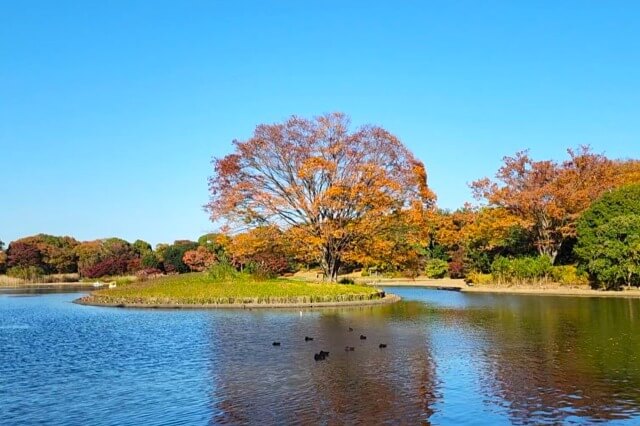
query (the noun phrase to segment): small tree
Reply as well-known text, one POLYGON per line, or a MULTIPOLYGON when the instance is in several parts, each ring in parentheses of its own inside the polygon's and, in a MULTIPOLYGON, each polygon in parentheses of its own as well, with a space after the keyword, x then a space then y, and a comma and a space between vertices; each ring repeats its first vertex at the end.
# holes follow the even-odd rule
POLYGON ((173 245, 168 246, 164 251, 163 264, 166 272, 171 273, 175 272, 180 273, 185 273, 190 271, 189 266, 186 265, 183 260, 184 255, 187 251, 196 249, 198 245, 191 241, 182 240, 178 241, 175 241, 173 245))
POLYGON ((199 246, 195 249, 189 250, 184 253, 183 258, 183 262, 188 266, 191 271, 201 272, 205 270, 215 262, 216 258, 215 254, 209 251, 203 246, 199 246))

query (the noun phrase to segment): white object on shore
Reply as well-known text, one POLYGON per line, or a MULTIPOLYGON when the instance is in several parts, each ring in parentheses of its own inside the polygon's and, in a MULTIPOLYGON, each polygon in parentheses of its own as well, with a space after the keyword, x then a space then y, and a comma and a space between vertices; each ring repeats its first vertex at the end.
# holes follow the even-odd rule
POLYGON ((97 281, 93 283, 93 287, 101 287, 102 285, 102 283, 101 283, 97 281))
POLYGON ((116 288, 116 284, 115 282, 111 282, 111 284, 110 282, 108 288, 116 288))

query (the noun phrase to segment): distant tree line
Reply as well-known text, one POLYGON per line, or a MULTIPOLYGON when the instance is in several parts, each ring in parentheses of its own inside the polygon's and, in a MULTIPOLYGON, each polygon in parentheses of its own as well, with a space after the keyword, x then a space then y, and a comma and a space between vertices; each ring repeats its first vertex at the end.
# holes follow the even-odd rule
POLYGON ((506 157, 494 178, 482 178, 470 184, 477 202, 452 211, 437 209, 435 195, 427 185, 426 169, 395 137, 379 127, 368 126, 350 133, 347 116, 331 114, 310 120, 294 117, 282 124, 258 126, 253 137, 245 142, 236 141, 236 152, 214 161, 214 175, 210 180, 211 201, 208 206, 212 219, 225 221, 224 232, 208 234, 195 241, 177 241, 152 247, 141 239, 131 243, 118 238, 81 242, 72 238, 40 234, 11 242, 6 248, 0 242, 0 273, 26 278, 47 274, 77 273, 86 278, 130 274, 146 275, 203 271, 219 265, 264 276, 273 276, 310 268, 321 268, 327 278, 335 280, 338 274, 359 271, 363 275, 451 277, 477 282, 502 282, 512 284, 551 281, 568 284, 591 283, 594 287, 615 288, 640 284, 640 160, 612 160, 585 147, 569 151, 565 161, 535 160, 525 151, 506 157))
POLYGON ((172 244, 159 244, 155 250, 146 241, 138 240, 131 243, 119 238, 111 238, 81 242, 71 237, 40 234, 12 241, 5 249, 0 249, 0 272, 19 278, 34 279, 45 275, 78 273, 80 277, 91 278, 132 274, 179 273, 200 270, 215 258, 215 253, 210 253, 195 241, 176 241, 172 244))
POLYGON ((205 234, 196 241, 178 240, 171 244, 160 243, 154 248, 142 239, 131 243, 119 238, 110 238, 82 242, 70 237, 41 234, 25 237, 11 242, 6 248, 0 240, 0 273, 28 280, 34 280, 47 275, 78 273, 80 278, 97 278, 111 276, 134 275, 145 277, 160 274, 175 274, 204 271, 215 264, 223 263, 237 269, 272 276, 294 270, 294 257, 286 250, 279 234, 272 228, 263 228, 233 237, 216 233, 205 234))

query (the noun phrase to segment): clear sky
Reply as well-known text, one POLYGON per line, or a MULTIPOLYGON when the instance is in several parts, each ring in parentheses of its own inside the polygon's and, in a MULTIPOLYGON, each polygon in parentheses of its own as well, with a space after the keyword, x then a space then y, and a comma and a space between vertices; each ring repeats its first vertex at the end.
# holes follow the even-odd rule
POLYGON ((0 239, 6 241, 40 232, 73 236, 82 240, 116 236, 131 240, 141 238, 156 243, 196 237, 214 228, 201 206, 208 201, 207 178, 211 173, 210 158, 231 152, 231 140, 249 138, 256 124, 281 121, 293 114, 308 116, 334 111, 347 112, 355 124, 375 123, 395 133, 425 164, 441 207, 454 208, 472 199, 466 183, 495 173, 503 156, 528 147, 536 158, 564 159, 566 148, 586 143, 612 157, 640 158, 640 2, 634 1, 317 1, 22 1, 3 1, 0 10, 0 168, 3 183, 0 201, 0 239))

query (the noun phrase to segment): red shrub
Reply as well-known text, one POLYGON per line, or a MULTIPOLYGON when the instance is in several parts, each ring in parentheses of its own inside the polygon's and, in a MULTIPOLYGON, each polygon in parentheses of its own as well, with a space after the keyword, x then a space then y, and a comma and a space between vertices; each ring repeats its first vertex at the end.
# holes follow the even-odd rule
POLYGON ((82 275, 89 278, 97 278, 107 276, 124 275, 128 270, 128 259, 124 258, 108 258, 88 267, 82 271, 82 275))
POLYGON ((453 253, 450 261, 448 267, 450 277, 455 279, 460 278, 464 278, 466 274, 465 261, 465 254, 464 249, 460 248, 453 253))

